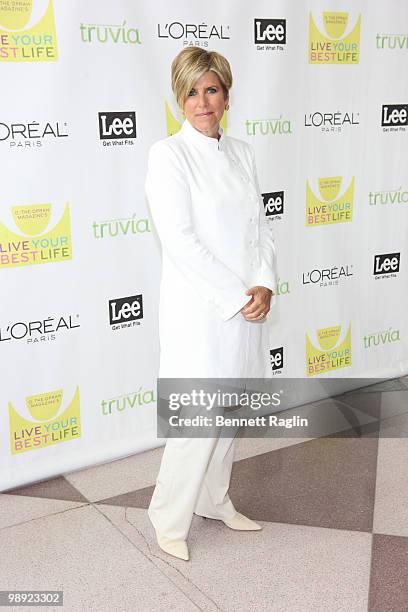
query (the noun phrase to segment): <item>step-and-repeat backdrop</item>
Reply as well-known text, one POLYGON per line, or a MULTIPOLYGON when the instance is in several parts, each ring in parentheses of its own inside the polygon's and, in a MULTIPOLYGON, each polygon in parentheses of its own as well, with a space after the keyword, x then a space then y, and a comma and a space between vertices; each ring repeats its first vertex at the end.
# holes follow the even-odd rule
POLYGON ((86 0, 0 0, 0 169, 0 357, 0 486, 3 490, 151 448, 164 442, 156 438, 156 382, 159 352, 157 319, 160 271, 160 250, 144 195, 147 152, 153 142, 176 132, 183 121, 170 87, 170 61, 186 45, 218 50, 230 60, 234 77, 230 108, 222 123, 227 133, 251 143, 255 149, 265 212, 274 231, 278 257, 278 300, 270 315, 270 377, 394 377, 408 372, 407 274, 408 186, 408 6, 405 0, 381 1, 335 0, 193 2, 186 0, 86 0))

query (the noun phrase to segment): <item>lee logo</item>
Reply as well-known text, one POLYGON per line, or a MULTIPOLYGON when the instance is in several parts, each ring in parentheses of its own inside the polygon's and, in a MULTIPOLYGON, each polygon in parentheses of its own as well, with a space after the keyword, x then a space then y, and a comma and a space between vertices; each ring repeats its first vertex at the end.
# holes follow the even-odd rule
POLYGON ((272 216, 276 215, 283 214, 284 202, 284 191, 278 191, 276 192, 262 193, 264 207, 266 216, 272 216))
POLYGON ((120 325, 120 327, 129 326, 136 324, 141 324, 138 322, 133 324, 132 322, 138 321, 143 318, 143 307, 142 294, 138 295, 114 299, 109 301, 109 317, 111 325, 120 325))
POLYGON ((255 43, 260 44, 286 44, 286 19, 254 19, 255 37, 255 43))
POLYGON ((283 367, 283 347, 282 347, 274 349, 270 349, 270 360, 272 368, 273 371, 282 369, 283 367))
POLYGON ((374 256, 374 274, 377 275, 383 274, 394 273, 399 272, 400 258, 400 253, 392 253, 388 254, 382 254, 374 256))
POLYGON ((110 139, 125 139, 136 138, 136 116, 134 111, 128 112, 102 112, 98 113, 100 138, 101 140, 110 139))
POLYGON ((382 126, 387 127, 394 126, 392 127, 407 126, 408 124, 408 104, 402 104, 398 105, 382 105, 382 126))

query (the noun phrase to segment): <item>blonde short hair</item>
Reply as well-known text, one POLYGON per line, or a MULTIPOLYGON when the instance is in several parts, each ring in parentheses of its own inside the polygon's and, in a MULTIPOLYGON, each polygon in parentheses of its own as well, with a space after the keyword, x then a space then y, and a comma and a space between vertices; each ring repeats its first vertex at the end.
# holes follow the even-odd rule
POLYGON ((194 46, 184 48, 174 59, 171 66, 172 89, 175 95, 178 104, 183 111, 185 101, 195 82, 206 72, 210 70, 216 73, 221 83, 224 93, 224 97, 227 98, 232 84, 232 74, 230 65, 227 59, 216 51, 208 51, 199 47, 194 46))

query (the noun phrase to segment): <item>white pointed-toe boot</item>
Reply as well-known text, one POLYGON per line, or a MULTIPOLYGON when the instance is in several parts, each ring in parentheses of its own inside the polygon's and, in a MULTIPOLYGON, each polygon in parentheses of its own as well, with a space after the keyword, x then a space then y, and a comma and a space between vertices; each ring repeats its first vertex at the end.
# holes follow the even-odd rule
POLYGON ((167 553, 175 557, 188 561, 189 559, 189 553, 186 540, 172 540, 161 535, 156 532, 157 541, 160 548, 167 553))
POLYGON ((231 519, 222 521, 230 528, 236 530, 252 531, 253 530, 261 530, 262 526, 258 524, 242 514, 237 512, 235 516, 231 519))
POLYGON ((148 509, 147 513, 150 521, 154 529, 156 536, 157 542, 160 548, 165 552, 175 557, 188 561, 189 559, 189 553, 186 540, 180 539, 171 539, 164 536, 159 533, 154 524, 148 509))
MULTIPOLYGON (((242 514, 237 512, 233 518, 227 520, 221 519, 215 519, 218 520, 222 520, 222 522, 230 528, 235 530, 246 531, 261 530, 263 527, 242 514)), ((195 513, 205 519, 210 518, 202 515, 195 513)))

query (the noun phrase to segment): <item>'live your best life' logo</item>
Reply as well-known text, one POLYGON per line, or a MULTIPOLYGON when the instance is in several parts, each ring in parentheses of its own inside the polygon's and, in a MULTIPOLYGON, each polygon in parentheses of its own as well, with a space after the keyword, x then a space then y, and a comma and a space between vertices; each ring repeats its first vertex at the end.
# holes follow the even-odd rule
POLYGON ((344 335, 341 332, 343 327, 340 325, 318 329, 313 333, 306 333, 306 373, 308 377, 315 376, 327 372, 351 366, 352 364, 351 341, 351 325, 350 323, 344 335))
POLYGON ((344 191, 342 188, 343 177, 339 176, 318 178, 317 182, 319 195, 316 195, 314 190, 310 184, 309 180, 306 181, 306 218, 305 223, 307 227, 352 221, 352 217, 354 200, 354 178, 353 176, 348 187, 344 191))
POLYGON ((13 222, 21 233, 16 232, 8 228, 0 219, 0 269, 38 264, 53 263, 72 259, 72 246, 69 205, 67 202, 61 217, 54 227, 46 231, 51 219, 52 204, 23 205, 11 207, 13 222))
POLYGON ((57 41, 53 5, 53 0, 18 0, 18 2, 10 0, 0 0, 0 62, 33 62, 58 61, 57 41))
POLYGON ((316 24, 315 19, 310 12, 309 23, 309 64, 358 64, 360 56, 360 32, 361 16, 358 17, 353 29, 348 28, 349 15, 345 12, 340 12, 324 11, 321 16, 323 34, 316 24))
POLYGON ((73 396, 64 409, 63 404, 64 391, 60 389, 30 396, 25 398, 26 406, 18 406, 18 410, 10 400, 8 407, 10 423, 10 447, 12 455, 47 447, 81 437, 80 404, 79 388, 77 386, 73 396))

